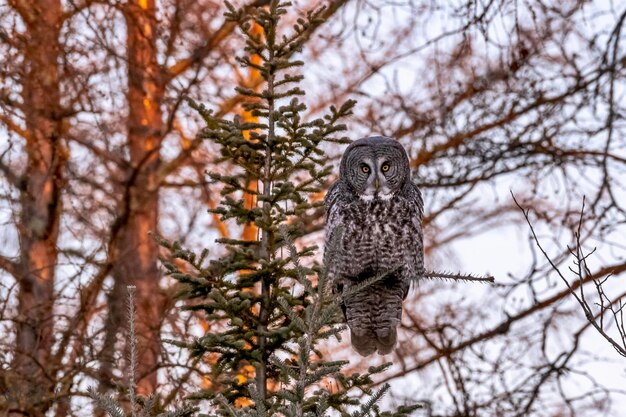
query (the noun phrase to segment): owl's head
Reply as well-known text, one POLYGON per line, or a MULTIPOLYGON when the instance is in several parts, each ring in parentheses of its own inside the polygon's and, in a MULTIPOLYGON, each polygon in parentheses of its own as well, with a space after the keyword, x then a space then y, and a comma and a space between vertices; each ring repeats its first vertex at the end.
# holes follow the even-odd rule
POLYGON ((389 199, 400 190, 410 179, 410 171, 408 155, 405 150, 396 140, 381 136, 375 136, 359 139, 350 144, 342 157, 340 169, 340 181, 344 181, 352 191, 362 199, 368 201, 376 199, 389 199))

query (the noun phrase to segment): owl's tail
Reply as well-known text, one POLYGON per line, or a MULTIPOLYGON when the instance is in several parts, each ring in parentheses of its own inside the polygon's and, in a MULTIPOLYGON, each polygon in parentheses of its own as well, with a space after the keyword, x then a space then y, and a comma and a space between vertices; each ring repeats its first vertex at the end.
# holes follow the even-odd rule
POLYGON ((365 331, 365 332, 360 329, 355 329, 357 330, 351 328, 351 342, 353 347, 356 352, 363 356, 368 356, 377 351, 377 345, 375 335, 369 331, 365 331))
POLYGON ((362 331, 351 329, 351 343, 356 352, 363 356, 368 356, 377 351, 382 355, 390 353, 395 347, 397 339, 397 331, 395 327, 392 328, 380 329, 374 332, 368 331, 364 333, 362 331))
POLYGON ((397 340, 397 327, 400 323, 402 311, 403 291, 399 286, 389 286, 382 283, 364 289, 344 300, 346 318, 351 331, 351 342, 354 349, 362 356, 367 356, 376 352, 382 355, 390 353, 395 347, 397 340))

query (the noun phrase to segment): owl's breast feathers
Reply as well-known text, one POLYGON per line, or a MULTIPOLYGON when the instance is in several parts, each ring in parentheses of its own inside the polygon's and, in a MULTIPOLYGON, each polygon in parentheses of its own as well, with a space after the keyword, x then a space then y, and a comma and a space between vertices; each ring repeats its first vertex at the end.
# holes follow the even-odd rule
POLYGON ((333 246, 336 253, 331 256, 333 265, 328 265, 336 276, 355 279, 365 272, 376 274, 388 272, 400 268, 409 268, 404 274, 414 275, 422 273, 423 257, 422 232, 421 228, 422 208, 421 196, 417 188, 410 184, 414 188, 395 195, 389 199, 374 199, 368 202, 358 198, 348 201, 339 194, 337 186, 330 190, 326 199, 328 212, 327 225, 327 244, 333 239, 336 229, 340 229, 341 236, 336 238, 339 242, 333 246))

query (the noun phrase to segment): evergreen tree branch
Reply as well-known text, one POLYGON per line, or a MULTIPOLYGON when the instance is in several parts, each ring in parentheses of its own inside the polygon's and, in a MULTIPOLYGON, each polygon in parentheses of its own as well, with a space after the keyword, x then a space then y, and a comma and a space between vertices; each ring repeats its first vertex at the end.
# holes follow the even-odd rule
POLYGON ((439 279, 457 281, 475 282, 488 283, 495 283, 495 279, 492 275, 482 276, 473 274, 453 273, 449 272, 431 271, 426 271, 422 278, 429 279, 439 279))

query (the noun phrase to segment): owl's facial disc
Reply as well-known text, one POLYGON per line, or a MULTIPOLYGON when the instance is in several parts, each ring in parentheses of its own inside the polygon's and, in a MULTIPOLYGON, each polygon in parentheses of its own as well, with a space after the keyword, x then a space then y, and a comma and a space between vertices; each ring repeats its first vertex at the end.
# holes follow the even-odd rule
POLYGON ((355 141, 347 148, 342 158, 340 168, 340 177, 355 196, 364 201, 381 200, 388 200, 398 193, 410 178, 410 170, 408 157, 403 147, 392 139, 380 136, 373 136, 355 141))
POLYGON ((388 200, 393 196, 393 192, 388 183, 386 174, 390 171, 391 163, 377 159, 374 160, 367 158, 362 161, 362 172, 368 175, 362 191, 359 196, 363 201, 370 201, 377 199, 388 200))

